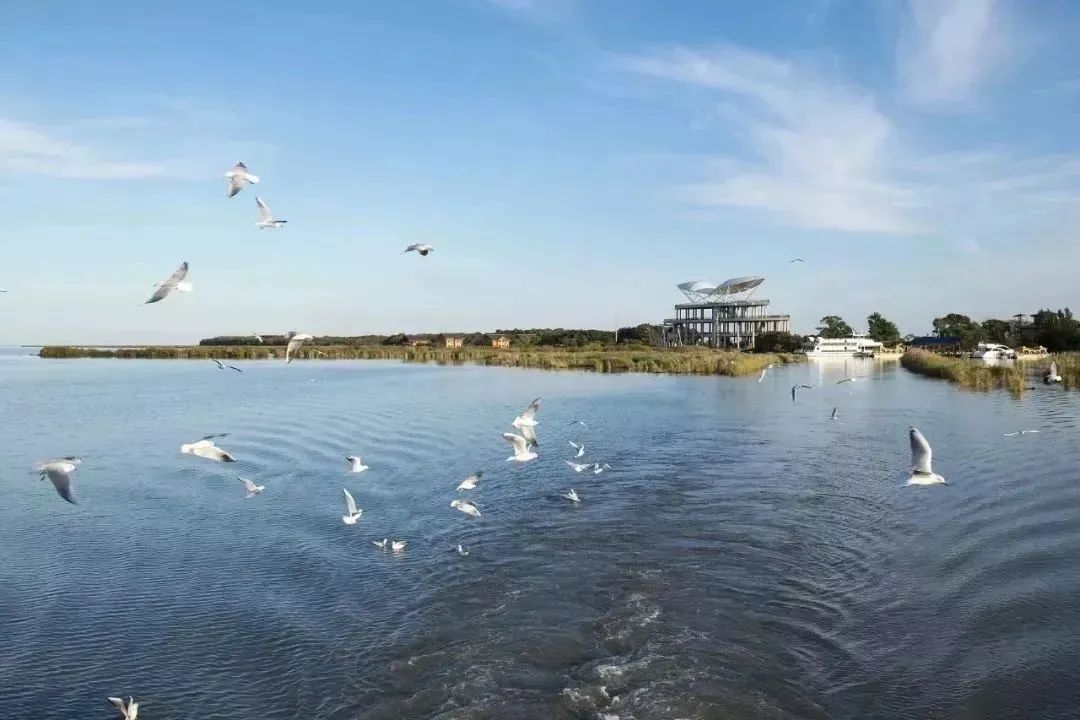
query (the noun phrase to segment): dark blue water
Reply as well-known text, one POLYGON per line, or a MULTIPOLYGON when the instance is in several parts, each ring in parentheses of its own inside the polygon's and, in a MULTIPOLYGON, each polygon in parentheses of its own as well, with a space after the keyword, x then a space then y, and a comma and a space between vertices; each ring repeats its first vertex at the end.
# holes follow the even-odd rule
POLYGON ((0 718, 77 719, 112 718, 106 695, 135 695, 145 720, 323 718, 1076 718, 1080 712, 1080 675, 1075 664, 1080 621, 1080 396, 1041 386, 1024 398, 961 392, 944 383, 912 377, 893 363, 862 361, 781 369, 760 384, 750 379, 619 376, 365 362, 244 363, 245 374, 217 371, 209 362, 54 360, 5 356, 0 363, 0 718), (507 465, 509 420, 540 394, 540 459, 525 466, 507 465), (934 445, 936 469, 951 482, 944 487, 906 488, 907 426, 917 424, 934 445), (28 471, 33 461, 70 453, 85 458, 76 476, 79 506, 68 505, 28 471), (215 431, 240 462, 225 466, 178 453, 179 445, 215 431), (448 507, 460 480, 478 468, 486 476, 472 496, 484 515, 474 521, 448 507), (565 464, 571 439, 586 443, 587 459, 611 463, 612 473, 577 477, 565 464), (345 486, 366 512, 354 528, 341 523, 345 486), (371 546, 382 537, 409 539, 408 551, 396 557, 371 546), (267 486, 263 495, 246 500, 237 473, 267 486), (371 471, 348 475, 344 454, 362 454, 371 471), (817 386, 792 405, 788 388, 799 381, 817 386), (557 496, 572 486, 584 499, 578 508, 557 496), (863 375, 855 385, 831 386, 835 378, 863 375), (1009 439, 1001 434, 1023 428, 1043 432, 1009 439), (459 541, 472 550, 465 559, 453 552, 459 541))

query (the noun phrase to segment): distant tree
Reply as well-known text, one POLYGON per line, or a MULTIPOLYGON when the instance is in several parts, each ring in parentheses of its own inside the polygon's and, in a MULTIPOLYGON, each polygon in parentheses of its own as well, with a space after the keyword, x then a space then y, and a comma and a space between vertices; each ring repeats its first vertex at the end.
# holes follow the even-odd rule
POLYGON ((817 329, 819 337, 830 338, 850 337, 854 331, 840 316, 830 315, 822 318, 817 329))
POLYGON ((901 336, 898 327, 892 322, 883 317, 880 313, 876 312, 867 317, 869 337, 873 340, 887 344, 893 344, 899 342, 901 336))
POLYGON ((390 336, 383 340, 383 345, 390 346, 403 346, 408 344, 409 340, 408 336, 402 333, 398 333, 390 336))
POLYGON ((794 352, 800 349, 803 344, 803 340, 802 336, 788 332, 776 331, 778 332, 768 332, 758 335, 755 344, 755 352, 769 353, 772 352, 794 352))
POLYGON ((934 318, 933 323, 934 334, 940 337, 953 337, 958 338, 962 347, 970 349, 984 339, 983 328, 977 323, 971 320, 968 316, 956 313, 950 313, 942 317, 934 318))
POLYGON ((1014 341, 1013 324, 1007 321, 998 319, 989 319, 981 322, 982 337, 987 341, 1002 344, 1012 344, 1014 341))
POLYGON ((657 346, 663 344, 663 326, 650 324, 641 324, 636 326, 619 328, 618 333, 618 341, 620 344, 629 343, 639 343, 652 346, 657 346))
POLYGON ((1052 351, 1057 352, 1080 349, 1080 323, 1074 318, 1070 309, 1066 307, 1062 310, 1052 311, 1048 309, 1040 311, 1033 316, 1033 323, 1036 328, 1036 336, 1039 343, 1052 351))

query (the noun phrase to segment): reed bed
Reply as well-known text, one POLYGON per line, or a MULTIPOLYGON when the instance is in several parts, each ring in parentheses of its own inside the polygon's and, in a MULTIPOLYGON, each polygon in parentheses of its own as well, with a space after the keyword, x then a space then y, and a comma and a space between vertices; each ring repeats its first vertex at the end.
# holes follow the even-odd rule
POLYGON ((990 365, 980 361, 962 358, 946 357, 920 350, 908 350, 901 358, 901 363, 905 369, 921 375, 949 380, 967 389, 978 390, 1005 389, 1015 393, 1022 393, 1031 384, 1026 367, 1020 363, 1008 366, 1002 365, 990 365))
MULTIPOLYGON (((800 361, 803 357, 790 354, 754 354, 698 348, 618 348, 580 349, 546 348, 500 350, 472 347, 449 349, 440 348, 383 346, 332 346, 303 346, 294 354, 297 359, 312 360, 399 360, 405 362, 448 364, 466 364, 558 370, 580 370, 607 373, 631 372, 736 376, 758 373, 769 363, 781 364, 800 361)), ((67 346, 46 346, 39 352, 42 358, 194 359, 245 360, 284 358, 284 346, 257 346, 157 346, 98 349, 67 346)))

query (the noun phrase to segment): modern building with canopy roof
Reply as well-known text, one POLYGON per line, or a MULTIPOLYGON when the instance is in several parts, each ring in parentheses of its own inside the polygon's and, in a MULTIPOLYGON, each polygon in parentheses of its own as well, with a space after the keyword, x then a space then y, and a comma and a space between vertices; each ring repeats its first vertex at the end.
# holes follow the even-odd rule
POLYGON ((690 302, 675 305, 675 317, 664 320, 666 343, 671 346, 702 345, 717 348, 730 348, 748 350, 755 348, 757 336, 767 332, 789 332, 790 315, 776 315, 768 313, 769 299, 753 298, 754 291, 765 281, 761 276, 747 276, 730 279, 718 284, 699 280, 680 283, 677 287, 690 302))

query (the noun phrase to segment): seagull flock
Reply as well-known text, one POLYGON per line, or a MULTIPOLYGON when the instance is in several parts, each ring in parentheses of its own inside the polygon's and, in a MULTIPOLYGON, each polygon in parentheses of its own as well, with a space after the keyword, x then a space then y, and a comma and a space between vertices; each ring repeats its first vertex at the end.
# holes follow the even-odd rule
MULTIPOLYGON (((542 401, 537 397, 509 424, 518 432, 505 432, 501 435, 514 449, 506 462, 525 463, 538 459, 537 416, 542 401)), ((912 469, 906 485, 930 486, 947 484, 943 477, 933 472, 931 446, 923 434, 912 426, 909 430, 912 469)), ((74 455, 37 462, 32 469, 43 480, 48 477, 61 499, 76 504, 72 475, 83 461, 74 455)), ((233 455, 215 444, 214 439, 226 437, 229 433, 215 433, 180 446, 180 453, 227 464, 236 461, 233 455)), ((155 290, 145 304, 159 303, 173 293, 190 293, 194 287, 187 279, 189 264, 185 261, 165 280, 155 284, 155 290)), ((576 474, 589 473, 598 475, 612 469, 609 464, 600 462, 574 462, 585 455, 585 445, 571 440, 569 444, 575 454, 564 463, 576 474)), ((225 176, 228 180, 227 197, 236 197, 247 185, 260 183, 260 178, 249 171, 243 162, 238 162, 225 176)), ((260 230, 283 228, 288 221, 275 218, 268 204, 261 197, 255 197, 260 217, 256 225, 260 230)), ((347 527, 359 525, 364 512, 347 488, 343 488, 346 512, 340 518, 347 527)), ((471 519, 482 518, 482 511, 471 498, 459 496, 450 501, 449 506, 471 519)), ((139 704, 132 698, 109 697, 108 701, 117 709, 125 720, 136 720, 139 704)), ((287 365, 304 342, 314 339, 310 334, 291 331, 285 334, 287 341, 285 358, 287 365)), ((371 542, 380 550, 401 554, 406 551, 408 540, 383 538, 371 542)), ((457 493, 475 491, 483 477, 483 471, 475 471, 456 486, 457 493)), ((262 494, 267 488, 250 479, 238 476, 248 499, 262 494)), ((358 474, 369 470, 360 456, 347 455, 348 472, 358 474)), ((415 243, 407 246, 403 253, 415 252, 424 258, 435 250, 430 244, 415 243)), ((558 496, 578 507, 583 499, 573 487, 558 496)), ((1056 363, 1052 363, 1044 378, 1045 383, 1061 383, 1056 363)), ((810 385, 796 384, 791 387, 791 399, 795 404, 800 389, 813 389, 810 385)), ((242 373, 240 368, 212 359, 219 370, 231 370, 242 373)), ((459 542, 454 550, 461 557, 468 557, 471 552, 459 542)), ((588 424, 582 420, 573 420, 568 424, 588 430, 588 424)), ((1004 434, 1010 436, 1035 433, 1039 430, 1022 430, 1004 434)), ((762 372, 757 383, 762 382, 774 365, 770 364, 762 372)), ((857 378, 849 377, 837 381, 836 385, 856 382, 857 378)), ((837 410, 834 406, 830 420, 837 420, 837 410)), ((259 334, 251 334, 258 343, 264 342, 259 334)), ((790 263, 803 263, 804 259, 794 258, 790 263)))

